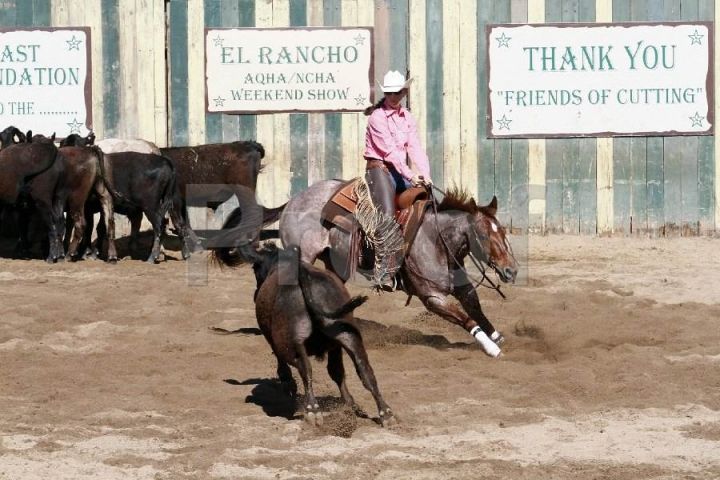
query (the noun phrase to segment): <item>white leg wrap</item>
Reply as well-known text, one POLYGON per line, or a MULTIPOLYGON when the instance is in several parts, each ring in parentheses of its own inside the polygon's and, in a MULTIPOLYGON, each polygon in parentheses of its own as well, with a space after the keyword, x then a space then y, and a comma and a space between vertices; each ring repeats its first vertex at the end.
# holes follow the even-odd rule
POLYGON ((500 333, 496 330, 490 335, 490 339, 494 341, 495 341, 500 337, 500 333))
POLYGON ((499 357, 501 350, 498 345, 494 342, 484 333, 480 327, 476 326, 470 332, 476 340, 482 347, 484 349, 485 353, 494 358, 499 357))

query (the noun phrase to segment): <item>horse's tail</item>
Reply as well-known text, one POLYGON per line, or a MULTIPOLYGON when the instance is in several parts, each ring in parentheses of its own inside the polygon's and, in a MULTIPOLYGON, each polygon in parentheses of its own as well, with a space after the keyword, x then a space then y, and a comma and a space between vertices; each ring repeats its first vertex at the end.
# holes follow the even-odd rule
POLYGON ((284 210, 287 205, 287 201, 286 203, 278 207, 272 208, 267 208, 262 205, 263 214, 263 218, 262 223, 263 227, 278 221, 280 216, 284 210))
POLYGON ((253 245, 257 236, 256 227, 252 225, 243 225, 243 213, 242 209, 238 207, 231 212, 224 223, 221 230, 215 234, 205 242, 205 248, 212 251, 210 255, 211 260, 215 263, 222 266, 236 267, 248 263, 255 263, 262 260, 262 252, 258 252, 253 245))
MULTIPOLYGON (((250 244, 246 243, 233 247, 214 248, 210 246, 205 246, 211 251, 210 256, 210 260, 217 265, 235 268, 245 264, 258 262, 262 260, 250 244)), ((212 240, 217 240, 216 238, 212 240)))
POLYGON ((230 266, 236 266, 243 263, 255 261, 247 258, 247 253, 237 252, 238 245, 245 243, 254 243, 263 238, 277 238, 277 231, 267 237, 261 237, 260 234, 264 226, 277 222, 287 203, 270 209, 256 203, 250 208, 237 207, 231 211, 223 225, 221 231, 214 234, 205 244, 205 248, 214 251, 213 258, 223 264, 230 266))

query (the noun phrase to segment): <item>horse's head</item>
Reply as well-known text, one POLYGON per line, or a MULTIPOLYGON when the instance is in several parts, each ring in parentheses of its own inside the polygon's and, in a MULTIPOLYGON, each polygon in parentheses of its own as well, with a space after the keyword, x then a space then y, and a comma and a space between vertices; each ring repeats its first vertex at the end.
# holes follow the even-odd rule
POLYGON ((470 240, 471 253, 494 269, 498 274, 503 282, 514 282, 518 272, 518 265, 513 253, 504 228, 496 218, 497 208, 497 198, 494 196, 490 203, 485 206, 478 207, 473 216, 473 236, 470 240))

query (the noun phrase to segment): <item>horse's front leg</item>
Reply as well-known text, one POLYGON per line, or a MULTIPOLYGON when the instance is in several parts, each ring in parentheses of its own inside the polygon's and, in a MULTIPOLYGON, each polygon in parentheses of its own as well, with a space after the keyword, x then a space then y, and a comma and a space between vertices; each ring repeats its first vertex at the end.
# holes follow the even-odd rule
POLYGON ((500 345, 504 342, 504 337, 492 324, 482 310, 476 290, 468 282, 468 284, 455 287, 452 294, 461 304, 463 308, 468 315, 477 322, 477 324, 487 336, 497 344, 500 345))
POLYGON ((489 337, 473 318, 469 317, 462 309, 455 305, 448 302, 447 297, 435 296, 430 296, 421 299, 428 310, 442 317, 451 322, 463 327, 476 339, 488 356, 497 357, 500 355, 501 351, 498 345, 494 342, 489 337))

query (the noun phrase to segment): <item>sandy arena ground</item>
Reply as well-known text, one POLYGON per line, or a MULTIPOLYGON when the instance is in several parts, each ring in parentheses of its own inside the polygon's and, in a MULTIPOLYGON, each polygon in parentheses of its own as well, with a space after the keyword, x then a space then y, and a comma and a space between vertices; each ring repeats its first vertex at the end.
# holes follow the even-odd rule
MULTIPOLYGON (((375 297, 356 311, 381 391, 400 419, 399 426, 386 430, 377 425, 374 404, 347 361, 350 389, 371 418, 355 418, 337 404, 338 393, 321 364, 315 363, 316 391, 328 413, 321 429, 305 425, 276 384, 274 356, 256 328, 252 298, 255 283, 250 270, 208 268, 205 286, 202 264, 177 261, 175 251, 159 266, 128 258, 113 266, 94 261, 48 265, 43 262, 0 259, 0 480, 218 479, 628 479, 720 479, 720 239, 632 239, 547 236, 530 238, 524 284, 505 287, 506 301, 488 289, 479 291, 487 314, 507 338, 502 359, 487 358, 466 332, 426 312, 416 298, 406 307, 402 292, 375 297)), ((514 238, 516 249, 523 251, 526 239, 514 238)), ((367 291, 358 284, 350 286, 353 294, 367 291)))

